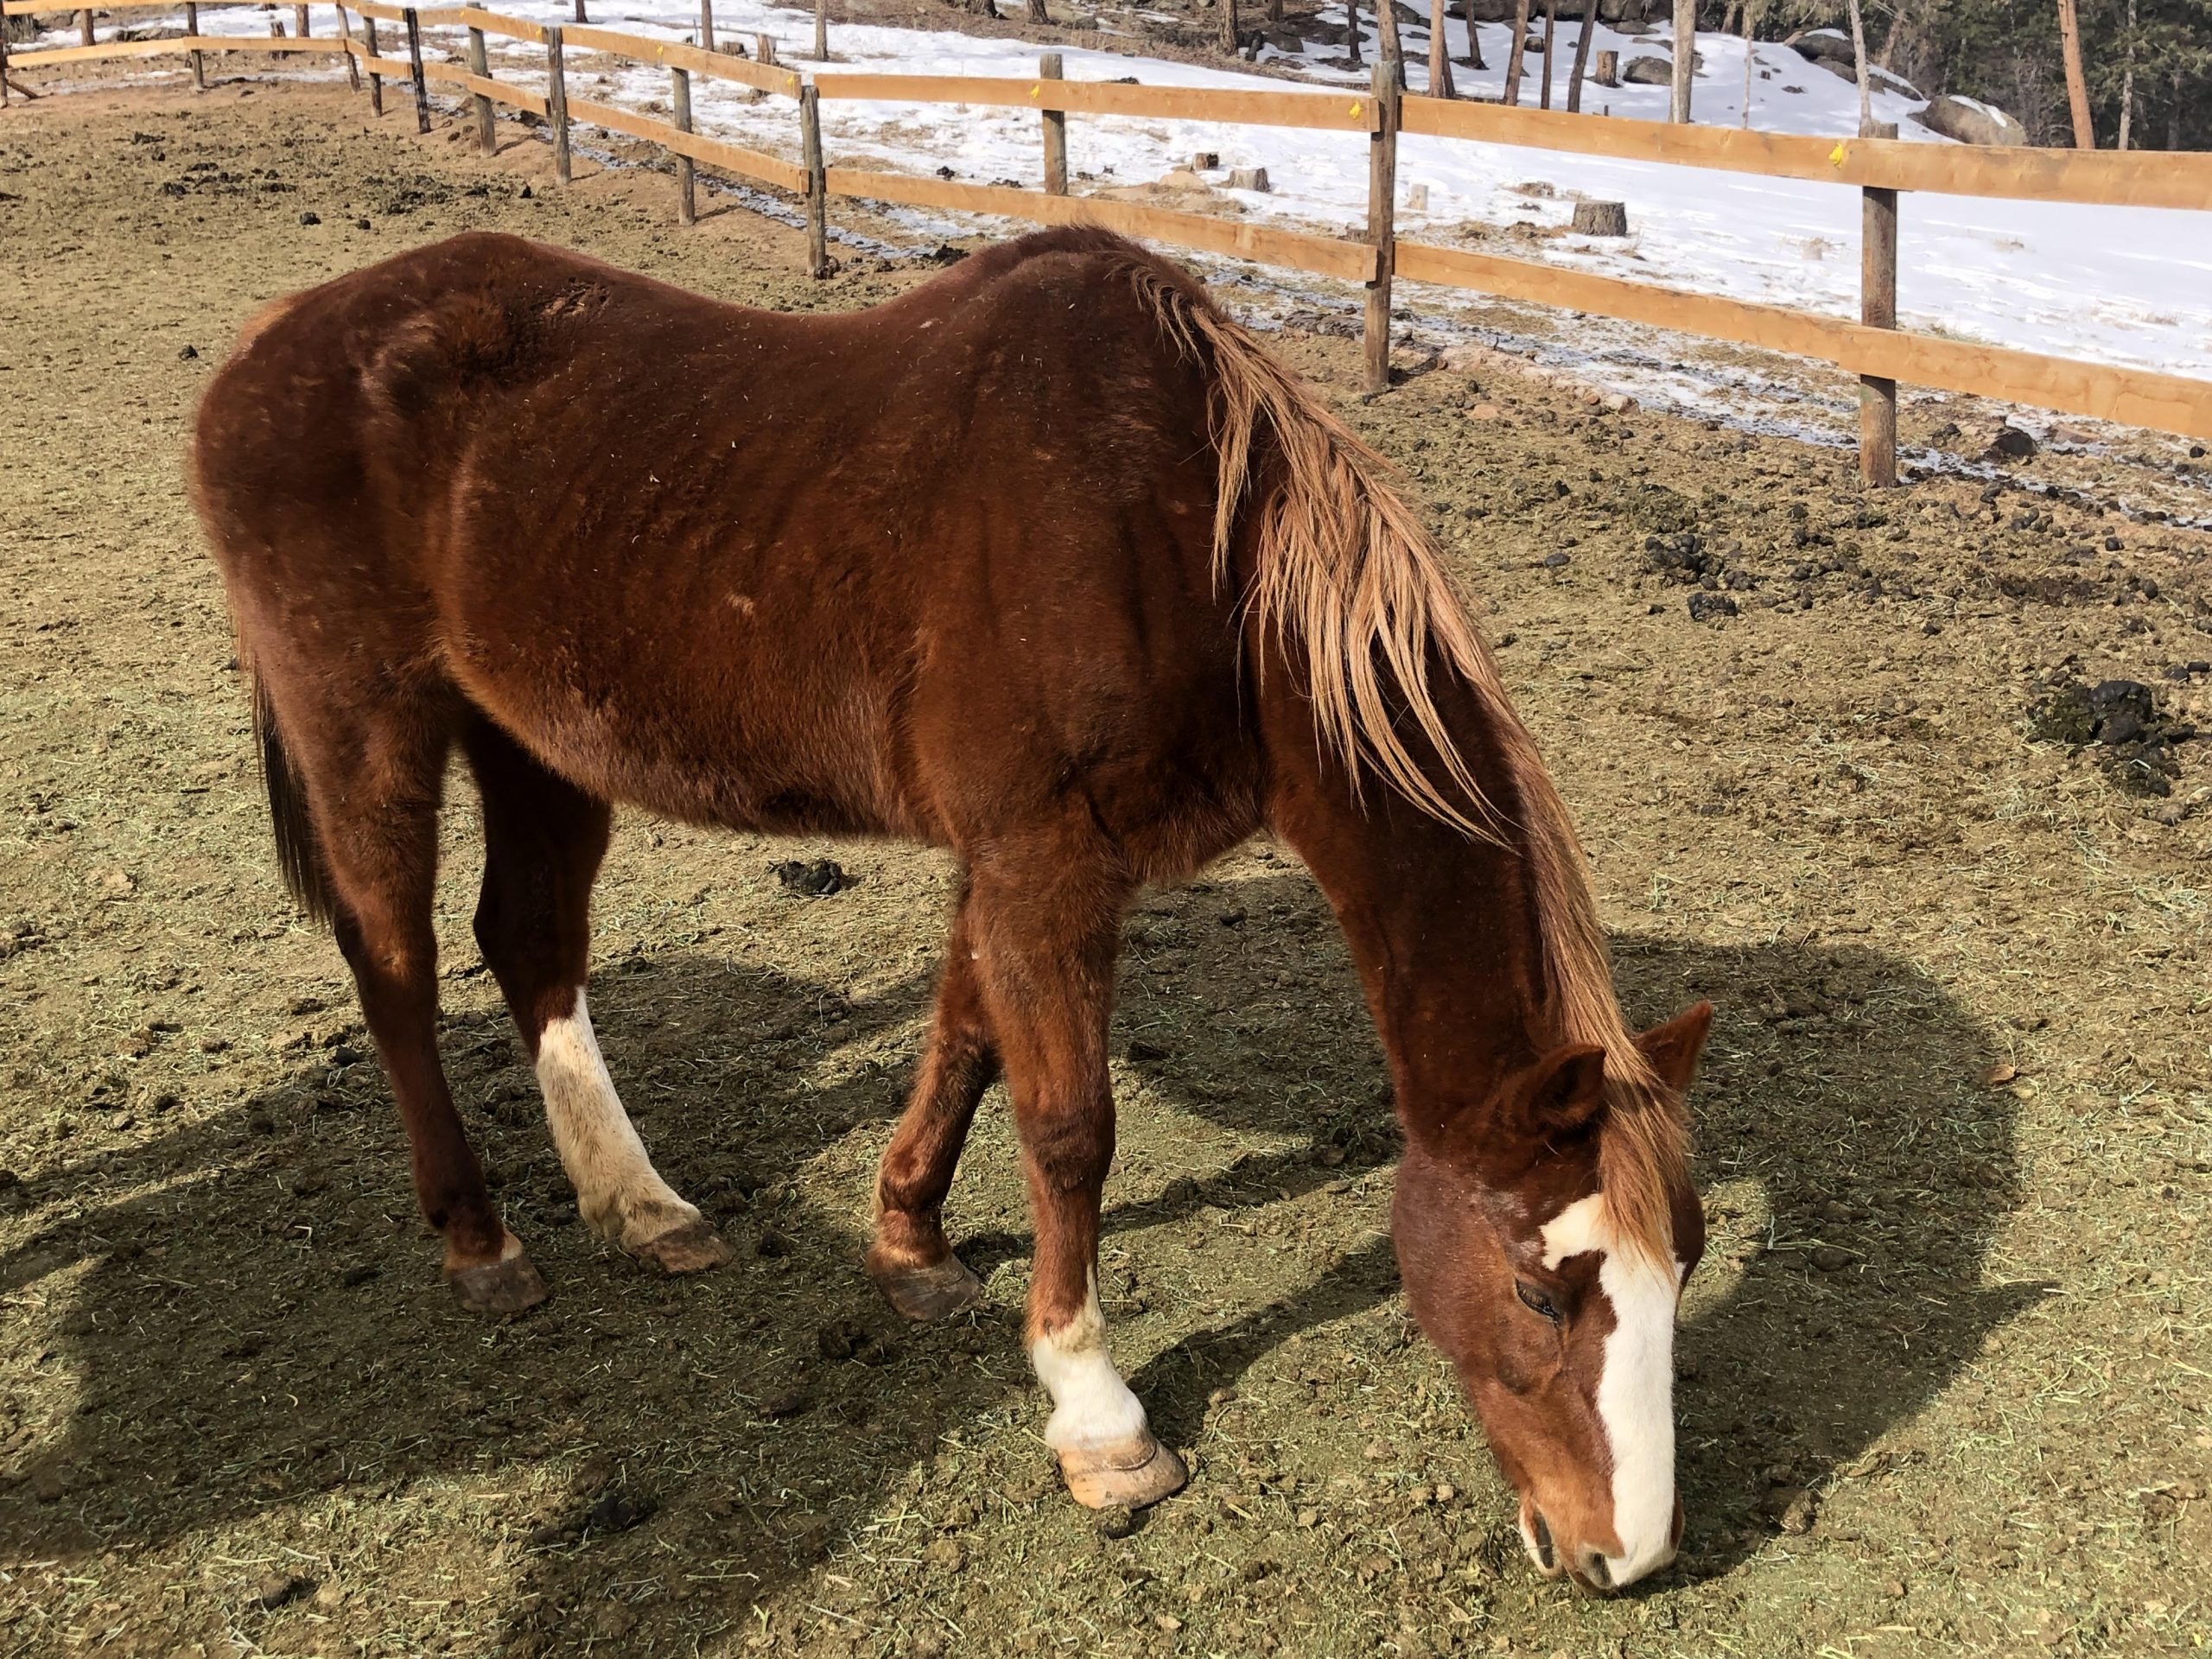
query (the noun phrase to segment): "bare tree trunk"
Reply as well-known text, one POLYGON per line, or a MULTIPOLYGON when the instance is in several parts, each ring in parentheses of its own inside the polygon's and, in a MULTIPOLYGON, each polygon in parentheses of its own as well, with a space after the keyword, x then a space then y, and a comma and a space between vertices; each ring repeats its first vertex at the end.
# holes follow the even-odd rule
POLYGON ((1469 67, 1478 71, 1487 70, 1480 48, 1478 29, 1475 15, 1474 0, 1464 0, 1463 15, 1468 35, 1469 49, 1467 61, 1469 67))
POLYGON ((1027 18, 1033 23, 1049 23, 1050 20, 1045 0, 1027 0, 1027 18))
POLYGON ((1529 12, 1529 0, 1516 0, 1505 75, 1503 102, 1510 105, 1517 105, 1523 67, 1524 47, 1529 12))
POLYGON ((1236 0, 1220 0, 1221 30, 1220 43, 1222 50, 1230 56, 1236 56, 1239 48, 1239 31, 1236 0))
POLYGON ((1673 0, 1674 62, 1672 71, 1669 121, 1688 124, 1692 119, 1692 86, 1695 54, 1695 0, 1673 0))
POLYGON ((1543 38, 1543 76, 1540 92, 1540 107, 1548 110, 1551 107, 1556 22, 1557 0, 1545 0, 1545 29, 1543 38))
POLYGON ((1451 59, 1448 48, 1447 0, 1430 0, 1430 39, 1427 92, 1432 96, 1449 99, 1456 96, 1451 59))
POLYGON ((2116 148, 2124 152, 2130 147, 2134 97, 2134 60, 2136 54, 2137 0, 2128 0, 2126 13, 2127 35, 2116 148))
POLYGON ((1350 61, 1355 67, 1363 67, 1364 62, 1360 27, 1357 0, 1344 0, 1349 35, 1348 50, 1350 61))
POLYGON ((2181 115, 2183 105, 2183 73, 2177 69, 2173 72, 2171 79, 2171 99, 2169 108, 2166 149, 2177 152, 2181 147, 2181 115))
POLYGON ((1745 52, 1745 74, 1740 125, 1747 130, 1751 125, 1751 112, 1753 92, 1753 79, 1756 21, 1752 6, 1748 2, 1742 8, 1742 32, 1745 52))
POLYGON ((1860 0, 1847 0, 1849 21, 1853 48, 1859 104, 1859 132, 1862 137, 1869 136, 1872 124, 1869 67, 1866 54, 1860 0))
POLYGON ((2075 0, 2057 0, 2069 105, 2076 149, 2093 149, 2096 146, 2083 69, 2081 41, 2075 0))
POLYGON ((1284 21, 1284 0, 1268 0, 1267 14, 1268 21, 1273 24, 1281 24, 1284 21))
POLYGON ((1381 56, 1383 61, 1395 64, 1398 84, 1402 88, 1405 80, 1402 47, 1395 10, 1395 0, 1374 0, 1381 56))
POLYGON ((1597 0, 1583 0, 1583 8, 1573 61, 1571 72, 1566 108, 1570 112, 1580 112, 1581 92, 1594 29, 1598 25, 1597 0))

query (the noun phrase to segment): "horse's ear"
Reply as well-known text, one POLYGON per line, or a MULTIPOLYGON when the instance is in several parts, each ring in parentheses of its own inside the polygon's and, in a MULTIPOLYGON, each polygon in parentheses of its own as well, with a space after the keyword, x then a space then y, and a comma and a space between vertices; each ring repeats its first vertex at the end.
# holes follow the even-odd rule
POLYGON ((1637 1046, 1669 1087, 1677 1092, 1686 1091, 1695 1072, 1701 1052, 1709 1033, 1715 1009, 1709 1001, 1701 1001, 1680 1015, 1637 1036, 1637 1046))
POLYGON ((1547 1053, 1529 1072, 1521 1106, 1528 1129, 1536 1135, 1548 1137, 1578 1129, 1588 1123, 1604 1104, 1606 1050, 1597 1045, 1569 1044, 1547 1053))

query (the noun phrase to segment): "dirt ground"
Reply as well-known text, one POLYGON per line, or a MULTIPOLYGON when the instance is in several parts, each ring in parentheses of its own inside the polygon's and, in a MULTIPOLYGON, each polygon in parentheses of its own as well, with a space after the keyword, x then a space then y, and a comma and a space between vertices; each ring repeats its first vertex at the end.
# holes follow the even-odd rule
MULTIPOLYGON (((1608 415, 1499 364, 1422 373, 1363 404, 1350 340, 1285 333, 1283 351, 1409 473, 1586 830, 1631 1014, 1647 1023, 1703 995, 1720 1010, 1695 1109, 1713 1246, 1690 1291, 1680 1350, 1684 1557, 1645 1591, 1599 1603, 1535 1580, 1448 1369, 1406 1319, 1384 1229, 1396 1141, 1382 1071, 1334 927, 1295 861, 1258 844, 1133 916, 1116 1046, 1122 1130, 1104 1258, 1116 1351, 1195 1478, 1120 1539, 1059 1495, 1018 1337, 1028 1235, 1008 1125, 988 1103, 950 1217, 989 1306, 948 1328, 900 1326, 859 1274, 872 1168, 917 1052, 953 873, 942 857, 890 845, 769 842, 626 817, 601 891, 594 1010, 611 1065, 660 1166, 739 1246, 722 1272, 672 1283, 600 1247, 576 1220, 519 1051, 467 931, 480 852, 465 785, 448 816, 446 1053, 459 1099, 554 1300, 512 1324, 484 1325, 454 1307, 408 1191, 403 1141, 333 947, 278 887, 220 594, 179 487, 194 401, 242 321, 261 302, 420 241, 481 226, 543 236, 734 300, 779 308, 856 308, 930 276, 929 261, 859 257, 810 283, 795 230, 734 205, 680 232, 660 175, 587 169, 566 192, 519 132, 495 161, 328 91, 260 84, 79 92, 0 116, 0 1648, 11 1654, 1782 1655, 2200 1651, 2212 1626, 2212 1262, 2206 938, 2212 762, 2207 559, 2212 479, 2175 440, 2126 433, 1870 493, 1845 452, 1639 410, 1608 415), (769 863, 831 855, 860 885, 822 900, 787 893, 769 863), (2052 698, 2053 681, 2148 684, 2146 709, 2052 698)), ((1928 400, 1908 407, 1908 434, 1977 456, 1991 412, 1928 400)))

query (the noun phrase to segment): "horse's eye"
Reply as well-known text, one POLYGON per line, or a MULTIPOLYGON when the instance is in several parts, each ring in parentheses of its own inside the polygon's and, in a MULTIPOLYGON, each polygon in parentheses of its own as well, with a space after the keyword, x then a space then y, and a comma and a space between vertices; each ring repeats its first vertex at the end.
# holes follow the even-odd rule
POLYGON ((1533 1312, 1554 1325, 1560 1323, 1560 1315, 1557 1308, 1543 1291, 1524 1281, 1516 1281, 1516 1294, 1522 1304, 1533 1312))

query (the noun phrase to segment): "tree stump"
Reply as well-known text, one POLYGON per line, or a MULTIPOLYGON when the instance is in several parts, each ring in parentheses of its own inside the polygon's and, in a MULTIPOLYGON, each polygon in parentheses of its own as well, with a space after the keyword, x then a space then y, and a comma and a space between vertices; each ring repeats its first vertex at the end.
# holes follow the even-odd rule
POLYGON ((1594 79, 1599 86, 1615 88, 1619 85, 1618 75, 1619 55, 1617 50, 1601 50, 1595 53, 1594 79))
POLYGON ((1571 226, 1572 232, 1579 235, 1616 237, 1627 236, 1629 231, 1625 206, 1621 201, 1578 201, 1573 207, 1571 226))
POLYGON ((1231 169, 1228 183, 1229 188, 1269 194, 1271 188, 1268 170, 1264 168, 1231 169))

